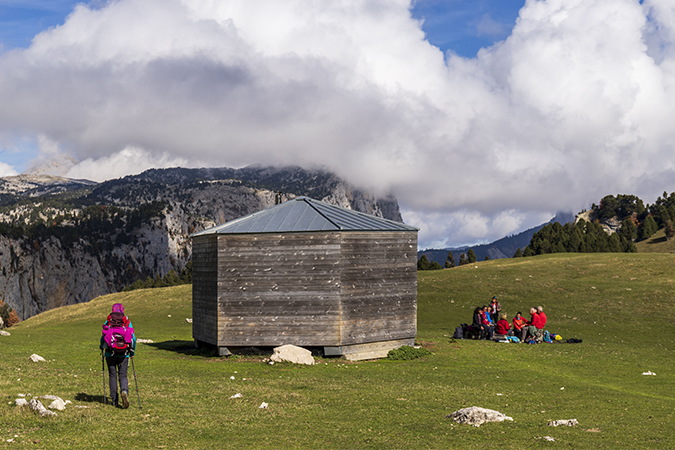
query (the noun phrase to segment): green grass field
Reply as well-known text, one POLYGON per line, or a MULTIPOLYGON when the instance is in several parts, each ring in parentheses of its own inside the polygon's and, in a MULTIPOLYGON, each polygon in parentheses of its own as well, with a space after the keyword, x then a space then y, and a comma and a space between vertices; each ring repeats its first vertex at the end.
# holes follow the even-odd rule
POLYGON ((49 311, 10 328, 11 336, 0 339, 0 448, 177 448, 200 449, 237 448, 497 448, 501 449, 548 448, 580 449, 675 448, 675 357, 675 329, 672 324, 675 311, 675 256, 668 254, 561 254, 484 262, 444 271, 419 272, 418 339, 433 355, 405 362, 383 360, 352 363, 326 357, 314 366, 266 365, 260 357, 219 358, 190 353, 191 327, 184 319, 191 316, 191 286, 138 291, 105 296, 88 303, 49 311), (102 374, 98 343, 101 325, 114 302, 123 302, 139 338, 152 339, 158 344, 138 344, 135 364, 143 409, 139 409, 130 369, 131 406, 127 411, 102 405, 102 374), (566 338, 583 338, 583 344, 502 344, 483 341, 455 341, 450 337, 456 325, 471 321, 473 307, 487 303, 496 294, 508 315, 542 304, 549 318, 547 329, 566 338), (74 402, 55 418, 43 418, 13 404, 19 393, 36 395, 53 394, 74 402), (477 428, 453 423, 444 416, 467 405, 495 409, 514 418, 514 422, 490 423, 477 428), (547 427, 551 419, 578 419, 579 427, 547 427), (31 363, 28 358, 34 352, 48 359, 45 363, 31 363), (257 408, 262 402, 270 404, 267 410, 257 408), (657 376, 640 375, 649 369, 657 376), (241 392, 243 399, 228 398, 241 392))

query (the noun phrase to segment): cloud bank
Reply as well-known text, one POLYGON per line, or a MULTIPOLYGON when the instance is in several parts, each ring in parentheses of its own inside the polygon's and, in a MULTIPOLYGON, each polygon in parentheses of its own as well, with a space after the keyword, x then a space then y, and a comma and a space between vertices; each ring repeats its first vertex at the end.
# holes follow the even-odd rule
POLYGON ((451 245, 494 239, 543 222, 559 209, 576 212, 609 193, 636 193, 649 202, 664 190, 674 190, 675 96, 675 8, 666 0, 527 0, 509 38, 469 59, 443 53, 427 42, 419 22, 410 17, 410 0, 230 1, 118 0, 95 10, 79 4, 63 25, 37 35, 29 48, 0 54, 0 134, 19 137, 44 136, 82 162, 68 169, 71 177, 101 179, 119 176, 153 166, 239 166, 254 163, 323 166, 365 188, 398 196, 406 221, 420 227, 420 245, 451 245))

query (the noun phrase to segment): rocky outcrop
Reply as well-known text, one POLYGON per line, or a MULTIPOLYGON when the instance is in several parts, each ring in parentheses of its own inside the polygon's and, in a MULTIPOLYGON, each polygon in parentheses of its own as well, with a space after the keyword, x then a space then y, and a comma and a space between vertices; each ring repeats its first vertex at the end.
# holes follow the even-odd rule
POLYGON ((141 174, 98 184, 92 182, 41 175, 24 175, 0 179, 0 194, 5 205, 14 201, 15 209, 4 207, 0 216, 0 255, 0 297, 23 319, 53 308, 88 301, 99 296, 118 291, 135 280, 165 275, 172 270, 179 273, 191 258, 190 234, 264 209, 297 196, 303 195, 387 219, 401 221, 397 200, 393 197, 379 198, 358 189, 328 172, 288 168, 249 167, 242 169, 152 169, 141 174), (160 205, 150 213, 141 211, 144 205, 160 205), (36 198, 32 203, 25 202, 25 197, 36 198), (36 228, 35 220, 43 224, 36 228), (101 208, 92 212, 91 207, 101 208))

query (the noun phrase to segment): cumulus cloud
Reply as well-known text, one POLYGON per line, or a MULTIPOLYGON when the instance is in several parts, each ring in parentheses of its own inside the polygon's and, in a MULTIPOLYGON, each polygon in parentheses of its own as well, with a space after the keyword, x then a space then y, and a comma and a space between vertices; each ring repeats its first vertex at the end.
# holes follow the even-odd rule
MULTIPOLYGON (((411 17, 409 0, 336 0, 242 1, 118 0, 93 10, 80 3, 63 24, 37 35, 28 49, 10 51, 0 56, 0 133, 22 136, 46 135, 81 162, 68 171, 69 176, 97 179, 128 174, 149 167, 177 165, 241 166, 252 163, 320 165, 366 188, 398 195, 407 221, 421 228, 421 244, 450 245, 495 239, 530 226, 559 210, 577 211, 609 193, 635 193, 650 202, 673 183, 675 131, 671 125, 675 104, 675 12, 668 0, 527 0, 509 38, 469 59, 443 53, 426 41, 420 23, 411 17)), ((496 25, 486 18, 485 33, 496 25)))

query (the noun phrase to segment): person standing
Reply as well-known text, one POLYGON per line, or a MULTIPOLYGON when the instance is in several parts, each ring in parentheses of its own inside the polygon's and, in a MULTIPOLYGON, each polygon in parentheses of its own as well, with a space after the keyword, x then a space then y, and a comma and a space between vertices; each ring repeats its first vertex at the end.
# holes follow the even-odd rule
POLYGON ((112 306, 112 311, 103 325, 103 332, 100 341, 100 349, 104 351, 104 356, 108 366, 110 394, 112 403, 116 406, 120 406, 125 409, 129 407, 128 394, 128 379, 127 375, 129 362, 129 357, 133 357, 135 353, 136 339, 132 324, 129 319, 124 313, 124 308, 122 304, 117 303, 112 306), (117 395, 118 379, 119 379, 120 396, 117 395))
POLYGON ((501 304, 497 301, 497 297, 493 295, 490 305, 492 312, 492 319, 495 324, 498 320, 500 316, 501 310, 501 304))

